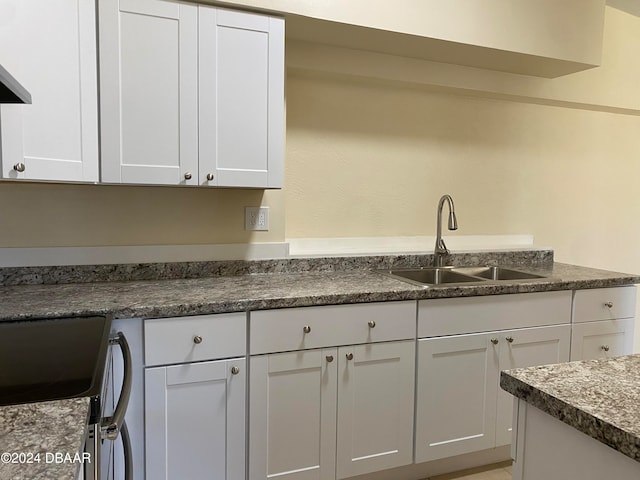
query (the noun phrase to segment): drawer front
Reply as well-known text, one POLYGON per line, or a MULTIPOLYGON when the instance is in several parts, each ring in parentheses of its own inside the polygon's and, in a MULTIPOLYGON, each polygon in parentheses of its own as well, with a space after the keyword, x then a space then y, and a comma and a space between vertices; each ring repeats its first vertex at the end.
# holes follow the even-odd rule
POLYGON ((163 365, 219 359, 245 355, 246 349, 246 313, 233 313, 229 314, 209 315, 144 320, 145 347, 145 366, 163 365))
POLYGON ((542 292, 522 294, 496 295, 473 297, 420 300, 418 310, 418 337, 420 338, 462 334, 570 323, 572 291, 558 291, 556 292, 542 292))
POLYGON ((582 322, 572 325, 571 351, 571 361, 582 360, 589 360, 599 358, 608 358, 617 356, 626 355, 633 353, 633 340, 634 318, 623 318, 625 319, 605 320, 590 322, 582 322))
POLYGON ((636 294, 636 286, 626 286, 624 287, 618 287, 597 289, 579 290, 575 292, 573 306, 573 322, 580 322, 615 319, 616 318, 629 318, 635 316, 636 294))
POLYGON ((416 322, 416 301, 386 302, 351 305, 338 305, 281 309, 250 312, 250 354, 258 354, 355 344, 408 339, 415 338, 416 322))

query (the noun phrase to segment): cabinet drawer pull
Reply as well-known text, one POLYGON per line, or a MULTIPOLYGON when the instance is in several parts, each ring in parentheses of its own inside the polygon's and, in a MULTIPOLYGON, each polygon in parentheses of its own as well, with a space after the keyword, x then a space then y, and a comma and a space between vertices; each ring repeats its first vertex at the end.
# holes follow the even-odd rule
POLYGON ((18 172, 24 172, 26 168, 25 164, 21 162, 17 163, 13 166, 13 168, 14 170, 18 172))
POLYGON ((604 305, 605 306, 609 308, 610 310, 613 306, 613 302, 605 302, 604 305))
POLYGON ((201 336, 197 335, 193 337, 193 342, 196 344, 201 344, 203 340, 203 338, 201 336))
POLYGON ((185 181, 186 180, 190 180, 192 178, 192 174, 188 172, 184 174, 185 181))
POLYGON ((235 366, 234 365, 231 369, 231 373, 234 375, 237 375, 240 371, 239 367, 235 366))
POLYGON ((212 181, 214 179, 214 175, 212 173, 208 173, 206 176, 206 177, 208 181, 212 181))
POLYGON ((329 363, 331 363, 334 359, 333 355, 327 355, 326 357, 326 361, 329 363))
POLYGON ((311 331, 311 327, 309 325, 305 325, 303 328, 303 332, 306 334, 310 333, 311 331))
POLYGON ((606 352, 608 352, 610 349, 609 345, 602 345, 601 347, 601 351, 602 350, 606 352))
POLYGON ((376 326, 376 322, 372 320, 371 319, 368 323, 368 325, 370 328, 374 328, 376 326))
POLYGON ((497 345, 499 342, 500 341, 496 338, 492 338, 491 341, 491 342, 493 345, 497 345))
POLYGON ((346 354, 347 361, 348 360, 352 360, 353 358, 353 353, 350 352, 346 354))
POLYGON ((513 343, 514 339, 514 338, 510 336, 505 338, 508 343, 513 343))

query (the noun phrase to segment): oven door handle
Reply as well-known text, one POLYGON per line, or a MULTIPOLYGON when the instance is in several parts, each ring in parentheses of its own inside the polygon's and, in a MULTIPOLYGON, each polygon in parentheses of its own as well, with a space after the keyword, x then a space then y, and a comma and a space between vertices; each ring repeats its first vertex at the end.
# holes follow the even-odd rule
POLYGON ((132 387, 132 362, 130 349, 127 340, 122 332, 118 332, 115 336, 109 339, 109 345, 118 345, 122 353, 124 365, 124 376, 122 390, 114 412, 112 416, 104 418, 101 423, 101 436, 110 440, 115 440, 118 436, 123 423, 132 387))

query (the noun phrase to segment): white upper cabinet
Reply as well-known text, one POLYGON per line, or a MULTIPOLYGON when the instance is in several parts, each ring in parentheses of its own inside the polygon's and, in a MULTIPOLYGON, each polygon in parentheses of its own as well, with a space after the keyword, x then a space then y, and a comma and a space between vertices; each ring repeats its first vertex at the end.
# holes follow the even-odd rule
POLYGON ((197 22, 197 6, 153 0, 116 0, 100 2, 101 121, 102 181, 118 183, 167 184, 197 184, 198 159, 197 144, 197 22))
POLYGON ((284 114, 284 27, 283 19, 200 6, 199 14, 199 128, 200 184, 247 187, 281 187, 283 174, 284 114))
POLYGON ((32 95, 32 105, 0 105, 1 172, 0 178, 11 179, 93 182, 98 181, 98 134, 95 5, 94 0, 62 0, 53 2, 49 0, 3 0, 0 4, 0 62, 32 95))
POLYGON ((284 131, 284 23, 282 19, 191 4, 156 0, 109 0, 100 3, 100 29, 102 182, 118 183, 273 188, 282 187, 284 131))

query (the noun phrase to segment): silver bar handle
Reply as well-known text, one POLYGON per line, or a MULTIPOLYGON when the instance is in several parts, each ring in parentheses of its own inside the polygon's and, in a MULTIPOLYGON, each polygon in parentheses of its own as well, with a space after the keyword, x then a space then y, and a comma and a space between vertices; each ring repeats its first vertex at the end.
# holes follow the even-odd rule
POLYGON ((123 446, 124 454, 124 466, 125 470, 124 475, 124 480, 133 480, 133 459, 132 454, 131 443, 129 434, 127 426, 124 420, 121 425, 121 437, 123 446))
POLYGON ((109 345, 119 345, 122 353, 124 365, 124 376, 122 390, 114 412, 112 417, 105 417, 101 423, 101 430, 102 436, 110 440, 114 440, 117 438, 121 428, 124 423, 124 419, 132 387, 132 364, 130 348, 126 339, 122 332, 118 332, 115 336, 109 339, 109 345))

